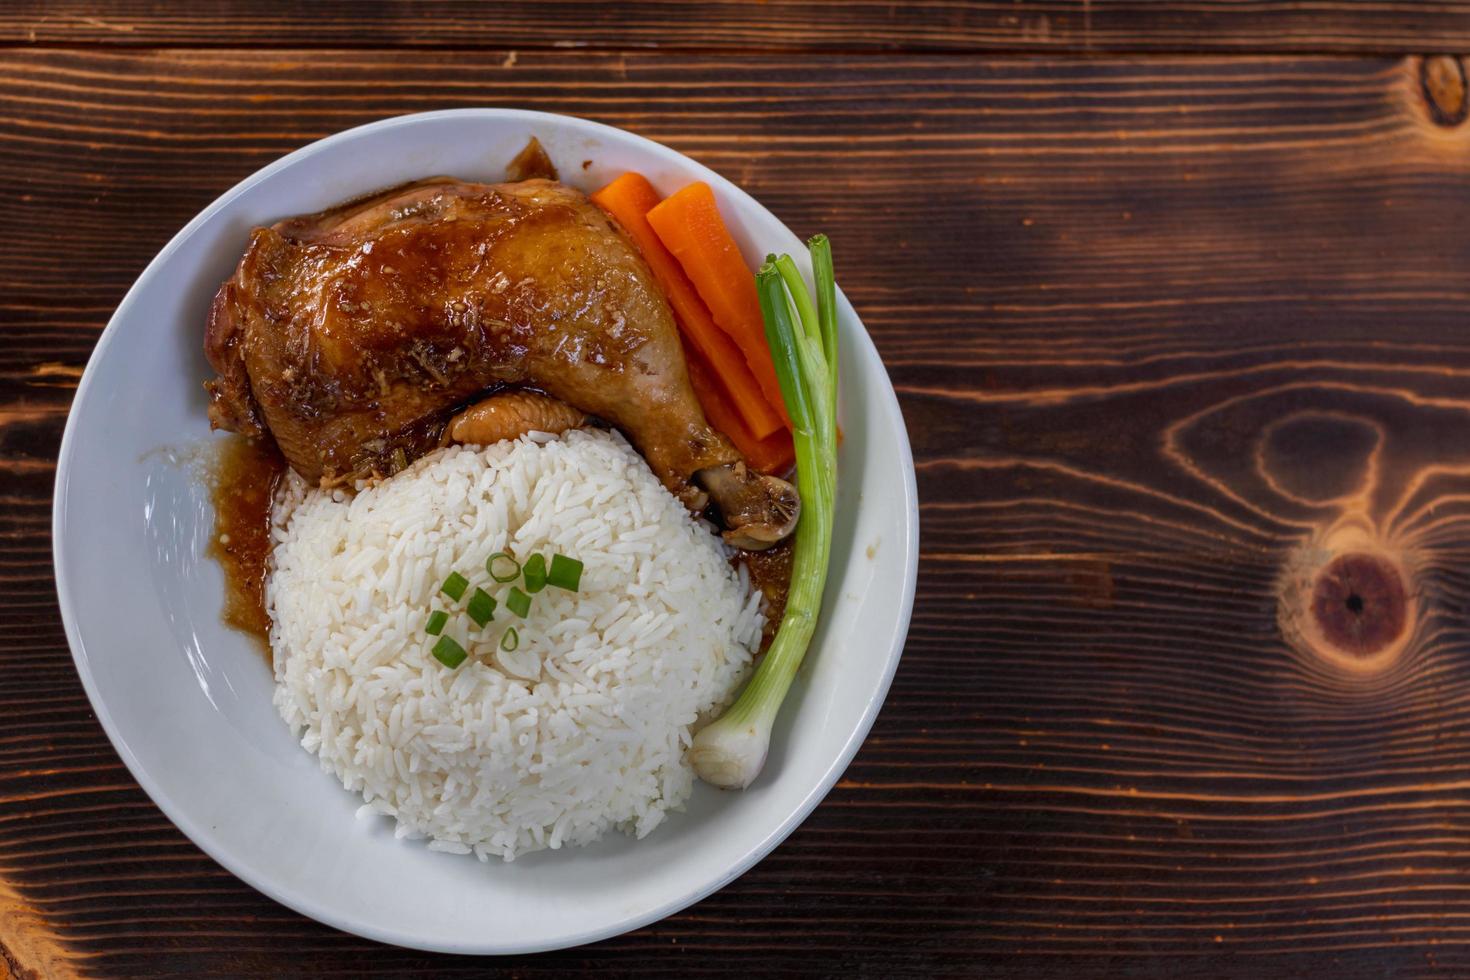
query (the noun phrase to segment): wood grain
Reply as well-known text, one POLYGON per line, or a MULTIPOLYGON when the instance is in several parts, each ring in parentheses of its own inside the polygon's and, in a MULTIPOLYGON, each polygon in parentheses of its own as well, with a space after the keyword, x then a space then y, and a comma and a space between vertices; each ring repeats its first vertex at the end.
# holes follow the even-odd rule
POLYGON ((990 2, 963 0, 758 0, 599 2, 592 0, 496 3, 491 14, 475 0, 390 0, 368 4, 347 0, 301 3, 215 0, 173 6, 145 0, 11 0, 0 13, 0 43, 59 44, 326 47, 404 47, 750 49, 1059 52, 1216 51, 1335 53, 1458 53, 1470 48, 1470 4, 1453 0, 1319 0, 1260 3, 1237 0, 997 0, 990 2))
POLYGON ((655 926, 587 948, 495 963, 517 976, 777 974, 886 976, 1456 976, 1470 971, 1470 527, 1470 284, 1470 128, 1438 124, 1425 101, 1419 60, 1298 58, 978 59, 970 55, 809 55, 704 53, 144 50, 9 50, 0 68, 0 670, 0 877, 26 914, 0 916, 0 941, 11 972, 455 975, 487 964, 387 949, 319 927, 255 894, 188 844, 136 787, 105 741, 70 666, 52 597, 48 528, 53 459, 75 379, 111 310, 143 265, 182 223, 237 179, 306 140, 387 114, 458 105, 508 104, 588 115, 668 142, 742 183, 801 234, 825 229, 836 242, 840 279, 886 359, 913 438, 924 511, 920 598, 893 692, 867 744, 826 803, 773 855, 719 894, 655 926), (1381 663, 1347 660, 1282 629, 1290 576, 1312 576, 1323 556, 1365 547, 1391 557, 1407 576, 1413 634, 1381 663))

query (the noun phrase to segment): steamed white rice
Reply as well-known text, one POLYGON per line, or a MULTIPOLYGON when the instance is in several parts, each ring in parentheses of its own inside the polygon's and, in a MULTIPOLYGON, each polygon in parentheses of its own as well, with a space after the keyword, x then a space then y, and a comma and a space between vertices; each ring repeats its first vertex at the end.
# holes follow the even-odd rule
POLYGON ((759 596, 731 566, 724 546, 660 485, 639 455, 619 435, 576 430, 556 439, 529 437, 481 450, 456 446, 435 452, 394 477, 353 495, 309 488, 292 474, 276 502, 273 567, 267 585, 278 709, 309 751, 371 810, 396 818, 399 837, 428 838, 433 849, 511 859, 528 851, 596 841, 610 826, 643 837, 689 797, 694 777, 683 757, 697 719, 729 701, 744 677, 760 635, 759 596), (524 623, 501 606, 483 633, 438 588, 453 570, 500 599, 505 590, 486 574, 484 559, 498 550, 517 555, 564 553, 586 563, 578 594, 549 587, 537 595, 524 623), (452 612, 446 633, 463 643, 472 656, 453 671, 433 659, 423 625, 436 607, 452 612), (520 680, 503 672, 492 653, 504 627, 513 622, 520 634, 520 652, 540 657, 540 680, 520 680))

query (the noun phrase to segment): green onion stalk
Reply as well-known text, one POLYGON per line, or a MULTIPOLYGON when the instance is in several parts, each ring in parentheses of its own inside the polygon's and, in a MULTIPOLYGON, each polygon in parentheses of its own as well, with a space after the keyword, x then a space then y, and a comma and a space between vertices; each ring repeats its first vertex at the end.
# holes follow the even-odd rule
POLYGON ((722 788, 744 789, 757 777, 767 757, 771 729, 809 645, 819 617, 829 565, 836 491, 837 329, 835 282, 829 242, 823 234, 808 241, 815 281, 815 301, 790 255, 769 256, 756 276, 766 334, 785 405, 791 419, 802 508, 796 531, 791 579, 785 613, 774 641, 741 695, 720 718, 698 732, 687 755, 700 779, 722 788))

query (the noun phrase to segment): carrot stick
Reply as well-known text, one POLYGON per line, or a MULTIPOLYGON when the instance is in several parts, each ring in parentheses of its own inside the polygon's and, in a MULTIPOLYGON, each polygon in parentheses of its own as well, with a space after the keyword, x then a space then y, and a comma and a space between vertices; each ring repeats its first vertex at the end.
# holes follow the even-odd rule
POLYGON ((628 172, 592 195, 591 199, 618 222, 638 246, 668 298, 681 331, 691 347, 703 355, 708 367, 718 376, 733 408, 756 439, 768 437, 785 426, 784 417, 769 401, 746 362, 744 355, 727 334, 718 327, 678 262, 667 250, 648 223, 646 215, 661 200, 652 185, 640 174, 628 172))
POLYGON ((793 467, 795 458, 793 437, 789 431, 782 427, 763 439, 755 436, 745 425, 738 413, 733 410, 720 386, 719 380, 698 350, 686 345, 686 360, 691 384, 711 425, 725 435, 745 457, 748 464, 758 472, 783 476, 793 467))
POLYGON ((715 323, 737 343, 769 402, 782 410, 783 417, 789 423, 766 337, 764 323, 753 275, 721 217, 711 189, 703 182, 694 182, 677 191, 647 213, 647 220, 666 248, 674 255, 710 312, 715 323))

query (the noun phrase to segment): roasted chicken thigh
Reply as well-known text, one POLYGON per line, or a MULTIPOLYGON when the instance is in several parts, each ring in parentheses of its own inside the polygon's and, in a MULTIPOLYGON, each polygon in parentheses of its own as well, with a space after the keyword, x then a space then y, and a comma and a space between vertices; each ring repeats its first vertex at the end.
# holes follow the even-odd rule
POLYGON ((449 418, 480 398, 506 387, 533 388, 623 430, 665 485, 695 510, 711 495, 727 522, 730 540, 749 548, 777 541, 794 527, 797 501, 789 484, 747 471, 735 447, 709 426, 689 385, 680 340, 666 300, 636 249, 612 222, 579 192, 547 179, 488 185, 434 177, 330 210, 255 229, 236 271, 217 293, 208 318, 204 350, 218 377, 207 383, 213 425, 249 436, 272 436, 291 466, 306 478, 329 485, 390 474, 442 442, 449 418))

